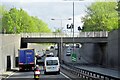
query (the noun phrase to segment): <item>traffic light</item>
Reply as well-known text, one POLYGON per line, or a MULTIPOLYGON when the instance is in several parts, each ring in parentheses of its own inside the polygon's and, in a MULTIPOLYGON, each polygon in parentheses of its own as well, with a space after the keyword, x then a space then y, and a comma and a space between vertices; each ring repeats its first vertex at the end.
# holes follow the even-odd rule
POLYGON ((67 25, 67 29, 72 29, 74 27, 73 24, 69 25, 68 23, 67 25))
POLYGON ((83 25, 82 29, 83 31, 85 27, 83 25))
POLYGON ((70 28, 68 23, 67 25, 67 29, 69 29, 70 28))
POLYGON ((82 30, 80 26, 78 28, 79 31, 82 30))

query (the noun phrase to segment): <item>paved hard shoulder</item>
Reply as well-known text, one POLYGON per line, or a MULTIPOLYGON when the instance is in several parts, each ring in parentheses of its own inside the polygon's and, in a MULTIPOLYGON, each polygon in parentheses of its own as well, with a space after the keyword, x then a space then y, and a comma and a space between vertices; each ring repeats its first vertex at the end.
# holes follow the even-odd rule
POLYGON ((2 78, 6 78, 10 76, 15 73, 15 72, 19 70, 18 68, 14 68, 14 69, 9 70, 11 71, 6 71, 0 74, 0 80, 2 78))

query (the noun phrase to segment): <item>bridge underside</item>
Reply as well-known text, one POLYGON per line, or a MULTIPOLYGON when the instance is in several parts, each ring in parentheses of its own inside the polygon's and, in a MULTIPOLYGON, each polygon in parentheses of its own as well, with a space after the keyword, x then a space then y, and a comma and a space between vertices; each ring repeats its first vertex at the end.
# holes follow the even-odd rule
POLYGON ((45 37, 41 38, 42 37, 38 38, 35 38, 31 37, 33 38, 28 37, 26 38, 21 38, 21 48, 27 48, 27 43, 54 43, 58 44, 58 56, 61 60, 61 54, 62 54, 61 50, 61 46, 63 46, 63 43, 73 43, 74 40, 74 43, 88 44, 89 43, 96 44, 97 43, 98 44, 103 43, 101 44, 106 44, 107 42, 107 38, 105 37, 100 37, 102 38, 96 37, 88 37, 90 38, 84 37, 74 37, 74 39, 71 37, 72 38, 68 37, 61 37, 63 38, 60 37, 46 38, 45 37))
POLYGON ((50 38, 46 37, 48 38, 43 37, 37 38, 32 38, 34 37, 30 38, 29 37, 27 38, 21 38, 21 42, 24 43, 61 43, 62 40, 62 43, 73 43, 73 39, 74 41, 74 43, 107 43, 107 38, 105 37, 74 37, 74 39, 71 37, 72 38, 68 37, 61 37, 63 38, 59 37, 52 37, 54 38, 48 37, 50 38))

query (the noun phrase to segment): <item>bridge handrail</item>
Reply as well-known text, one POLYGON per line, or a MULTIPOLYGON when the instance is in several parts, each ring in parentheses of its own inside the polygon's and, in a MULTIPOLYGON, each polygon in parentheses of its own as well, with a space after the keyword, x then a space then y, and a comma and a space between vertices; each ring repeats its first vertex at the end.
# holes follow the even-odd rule
MULTIPOLYGON (((64 66, 65 65, 71 68, 67 71, 71 71, 78 76, 89 80, 90 79, 94 79, 99 80, 103 79, 104 80, 108 79, 111 80, 118 80, 119 78, 107 75, 108 74, 102 74, 95 72, 83 69, 78 68, 76 67, 72 64, 70 64, 66 62, 64 62, 64 66)), ((63 65, 62 68, 64 68, 63 65)))
MULTIPOLYGON (((71 33, 21 33, 21 37, 73 37, 73 34, 71 33)), ((74 37, 108 37, 108 32, 106 31, 100 31, 98 32, 84 32, 74 33, 74 37)))

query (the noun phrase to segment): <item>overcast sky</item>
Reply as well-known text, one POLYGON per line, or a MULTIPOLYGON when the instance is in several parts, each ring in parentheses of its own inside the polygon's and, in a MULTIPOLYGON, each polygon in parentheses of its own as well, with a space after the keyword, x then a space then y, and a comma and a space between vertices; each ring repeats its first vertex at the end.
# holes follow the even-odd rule
MULTIPOLYGON (((51 28, 53 31, 58 28, 61 28, 61 24, 63 28, 63 29, 69 31, 66 28, 66 24, 71 24, 72 22, 72 20, 70 21, 64 19, 73 18, 73 2, 69 0, 70 1, 66 0, 2 0, 2 5, 7 6, 5 7, 10 8, 15 7, 19 9, 20 8, 21 8, 28 12, 28 14, 32 16, 36 16, 41 19, 48 24, 49 28, 51 28), (53 18, 56 20, 51 20, 53 18), (61 22, 61 18, 62 20, 62 25, 61 22)), ((74 1, 74 7, 75 11, 74 9, 75 16, 74 21, 75 19, 75 32, 78 32, 77 28, 78 26, 82 26, 81 19, 81 17, 85 16, 86 13, 85 12, 87 7, 90 6, 91 3, 95 2, 95 0, 83 0, 81 1, 74 1)))

